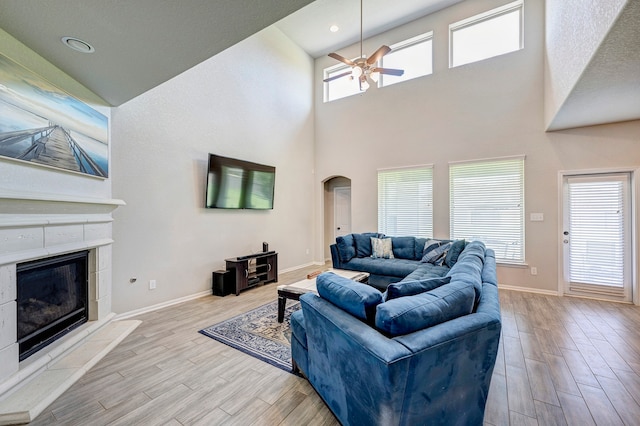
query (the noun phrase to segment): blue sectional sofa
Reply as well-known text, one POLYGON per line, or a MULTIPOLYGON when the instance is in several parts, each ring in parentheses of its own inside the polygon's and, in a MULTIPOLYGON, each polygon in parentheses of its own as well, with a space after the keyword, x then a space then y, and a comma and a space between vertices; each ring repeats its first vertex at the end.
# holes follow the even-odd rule
POLYGON ((438 265, 421 261, 425 254, 425 245, 428 239, 413 237, 389 237, 376 233, 362 233, 336 237, 336 243, 330 246, 333 267, 337 269, 344 269, 371 273, 367 283, 383 291, 391 283, 397 282, 405 278, 410 279, 437 277, 445 275, 455 263, 460 253, 466 245, 465 241, 437 240, 445 243, 449 242, 453 244, 442 265, 438 265), (391 239, 393 258, 382 258, 372 257, 373 252, 370 238, 384 238, 391 239))
POLYGON ((479 242, 470 242, 455 263, 443 276, 415 280, 407 279, 389 285, 384 293, 371 286, 346 279, 331 273, 320 274, 317 279, 318 294, 308 293, 300 298, 302 309, 291 315, 293 368, 304 375, 343 425, 482 425, 489 386, 497 355, 501 329, 501 322, 494 253, 479 242))

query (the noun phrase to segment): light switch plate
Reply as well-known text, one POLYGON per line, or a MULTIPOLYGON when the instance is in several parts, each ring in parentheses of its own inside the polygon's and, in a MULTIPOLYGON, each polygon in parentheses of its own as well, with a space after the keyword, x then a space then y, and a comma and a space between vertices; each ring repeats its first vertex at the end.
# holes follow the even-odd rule
POLYGON ((542 213, 531 213, 530 216, 530 220, 533 221, 544 221, 544 214, 542 213))

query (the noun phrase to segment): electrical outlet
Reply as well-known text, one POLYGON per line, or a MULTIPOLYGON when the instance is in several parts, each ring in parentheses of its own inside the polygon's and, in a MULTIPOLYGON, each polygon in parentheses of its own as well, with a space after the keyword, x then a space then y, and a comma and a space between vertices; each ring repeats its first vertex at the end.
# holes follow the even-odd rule
POLYGON ((149 283, 149 289, 152 290, 156 289, 156 280, 150 280, 149 283))
POLYGON ((530 270, 530 272, 532 276, 536 276, 538 272, 537 269, 537 267, 531 267, 530 270))
POLYGON ((310 250, 308 247, 306 250, 306 254, 309 255, 310 254, 310 250))

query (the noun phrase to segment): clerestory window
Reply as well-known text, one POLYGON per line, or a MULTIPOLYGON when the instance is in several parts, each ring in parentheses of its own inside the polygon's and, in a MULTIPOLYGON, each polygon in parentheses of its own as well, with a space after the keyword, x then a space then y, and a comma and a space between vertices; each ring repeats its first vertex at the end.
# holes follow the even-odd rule
POLYGON ((503 6, 449 25, 450 68, 474 62, 519 50, 524 47, 523 38, 523 0, 519 0, 503 6))

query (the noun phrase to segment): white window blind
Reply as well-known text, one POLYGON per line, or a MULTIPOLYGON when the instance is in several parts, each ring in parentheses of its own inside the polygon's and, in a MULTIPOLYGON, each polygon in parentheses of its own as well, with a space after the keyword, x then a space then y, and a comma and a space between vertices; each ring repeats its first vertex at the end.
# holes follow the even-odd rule
POLYGON ((378 232, 394 236, 408 236, 433 237, 433 170, 431 166, 420 166, 422 167, 385 170, 378 170, 378 232))
POLYGON ((480 240, 489 248, 495 250, 497 261, 509 263, 524 263, 524 157, 450 164, 450 238, 455 239, 480 240))
POLYGON ((569 276, 571 283, 595 284, 622 288, 624 284, 625 236, 625 200, 627 175, 613 175, 606 178, 568 178, 569 235, 567 239, 570 243, 569 268, 569 276))

